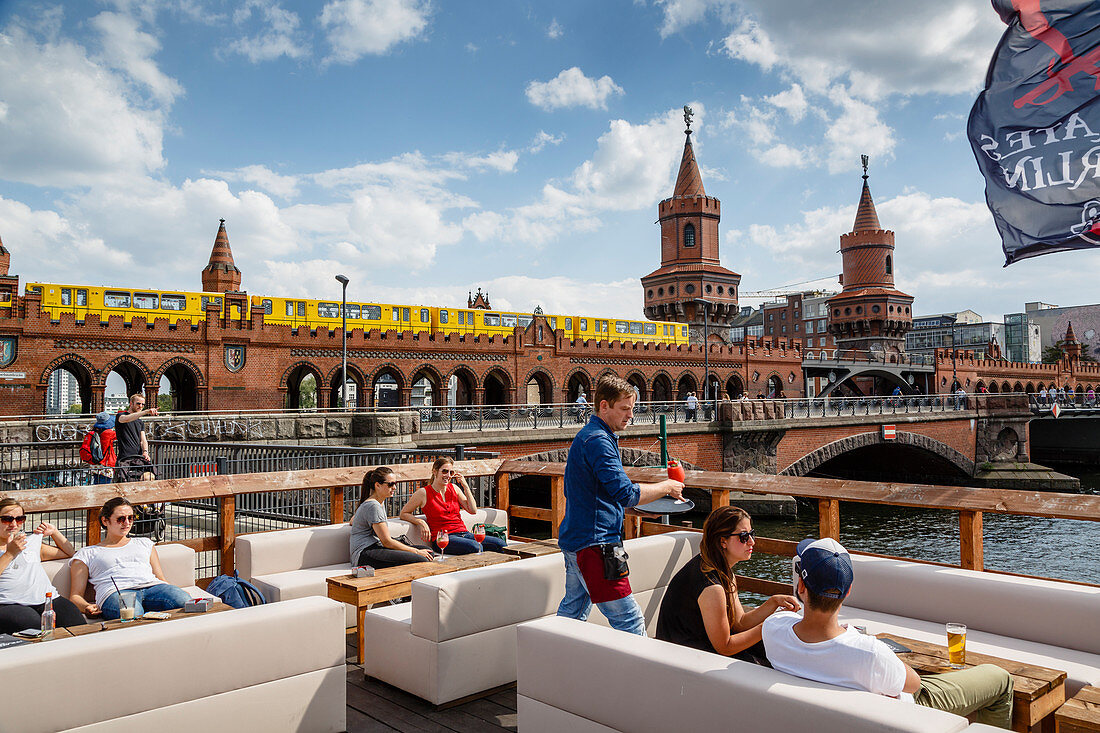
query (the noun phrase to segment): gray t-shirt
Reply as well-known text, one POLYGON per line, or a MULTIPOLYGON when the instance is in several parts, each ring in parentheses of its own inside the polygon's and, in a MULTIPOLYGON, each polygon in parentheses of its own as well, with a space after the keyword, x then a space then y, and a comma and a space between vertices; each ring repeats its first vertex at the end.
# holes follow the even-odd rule
POLYGON ((387 517, 384 508, 377 500, 367 499, 356 510, 351 520, 350 551, 351 563, 356 563, 362 551, 381 543, 373 528, 374 524, 387 521, 387 517))

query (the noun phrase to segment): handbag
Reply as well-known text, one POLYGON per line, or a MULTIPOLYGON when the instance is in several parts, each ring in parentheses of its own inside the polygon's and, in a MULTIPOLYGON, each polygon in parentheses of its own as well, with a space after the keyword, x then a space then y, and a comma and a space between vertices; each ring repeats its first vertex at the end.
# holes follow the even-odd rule
POLYGON ((507 540, 507 531, 505 527, 493 524, 484 523, 484 527, 487 536, 494 537, 506 542, 507 540))

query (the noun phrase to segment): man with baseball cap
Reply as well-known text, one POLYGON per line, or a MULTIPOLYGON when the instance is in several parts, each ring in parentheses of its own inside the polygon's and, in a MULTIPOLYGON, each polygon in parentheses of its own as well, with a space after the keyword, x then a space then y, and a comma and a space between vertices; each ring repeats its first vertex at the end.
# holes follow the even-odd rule
POLYGON ((811 680, 913 701, 918 704, 966 716, 986 724, 1008 729, 1011 723, 1013 682, 1010 675, 999 667, 987 664, 948 673, 920 676, 881 641, 840 623, 838 618, 841 607, 852 586, 854 574, 850 556, 846 549, 831 538, 803 540, 798 544, 794 561, 795 594, 803 604, 803 614, 779 611, 763 622, 762 635, 768 659, 777 670, 811 680))

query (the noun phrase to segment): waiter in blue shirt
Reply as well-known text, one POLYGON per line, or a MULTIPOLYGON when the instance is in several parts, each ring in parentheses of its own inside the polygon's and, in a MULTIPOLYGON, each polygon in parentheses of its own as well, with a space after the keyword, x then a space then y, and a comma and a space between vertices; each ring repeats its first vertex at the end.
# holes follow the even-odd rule
POLYGON ((682 497, 683 483, 670 479, 654 484, 634 484, 626 475, 621 461, 616 433, 624 429, 632 417, 636 394, 630 382, 611 375, 599 379, 594 398, 594 413, 572 442, 566 464, 564 487, 566 511, 559 533, 559 545, 563 553, 566 569, 566 590, 557 615, 586 621, 594 602, 615 629, 645 636, 645 619, 630 587, 622 541, 625 509, 670 495, 678 499, 682 497))

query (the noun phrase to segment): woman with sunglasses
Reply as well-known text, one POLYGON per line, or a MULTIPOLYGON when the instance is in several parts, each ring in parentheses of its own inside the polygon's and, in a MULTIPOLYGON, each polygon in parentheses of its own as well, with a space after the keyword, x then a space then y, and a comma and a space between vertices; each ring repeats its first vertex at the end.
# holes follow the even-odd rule
POLYGON ((124 497, 116 497, 107 501, 100 511, 99 520, 104 536, 99 544, 82 548, 76 552, 70 565, 71 583, 71 600, 84 614, 91 616, 102 615, 104 619, 116 619, 120 617, 120 591, 136 590, 135 617, 139 617, 146 611, 163 611, 181 608, 191 598, 189 593, 166 582, 153 541, 147 538, 129 536, 135 517, 133 505, 124 497), (89 581, 94 587, 96 603, 90 602, 84 598, 89 581))
POLYGON ((73 545, 51 523, 41 522, 29 536, 23 532, 27 514, 14 498, 0 499, 0 560, 0 633, 11 634, 23 630, 40 628, 47 593, 51 593, 56 626, 74 626, 84 624, 85 620, 73 603, 59 596, 41 565, 41 561, 67 558, 73 555, 73 545), (54 544, 47 544, 43 541, 48 536, 54 544))
POLYGON ((362 499, 351 520, 350 555, 353 563, 360 566, 368 565, 376 569, 433 560, 433 555, 430 549, 412 547, 390 535, 384 502, 392 497, 397 480, 391 468, 380 466, 364 475, 361 493, 362 499))
POLYGON ((481 550, 499 551, 506 543, 499 538, 488 536, 480 544, 467 529, 460 515, 460 509, 472 514, 477 513, 477 506, 471 489, 466 481, 453 467, 454 460, 443 456, 433 463, 431 483, 415 491, 400 512, 400 518, 420 528, 424 541, 431 543, 434 548, 442 552, 435 540, 439 533, 446 533, 449 538, 447 554, 457 555, 477 553, 481 550), (427 521, 415 515, 422 510, 427 521))
POLYGON ((761 623, 777 610, 800 610, 800 603, 791 595, 773 595, 759 607, 746 612, 739 601, 733 565, 751 558, 756 540, 748 513, 737 507, 721 506, 710 514, 704 524, 699 553, 680 569, 670 582, 660 607, 656 635, 658 639, 706 651, 767 665, 761 638, 761 623))

